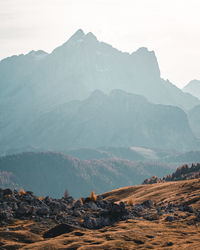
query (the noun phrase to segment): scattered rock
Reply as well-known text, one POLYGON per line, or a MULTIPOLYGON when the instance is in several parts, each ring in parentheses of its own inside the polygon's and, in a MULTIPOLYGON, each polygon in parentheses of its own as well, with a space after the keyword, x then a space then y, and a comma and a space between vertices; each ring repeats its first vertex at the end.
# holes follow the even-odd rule
POLYGON ((26 216, 28 214, 29 210, 27 207, 21 206, 16 210, 16 212, 15 213, 17 218, 20 218, 26 216))
POLYGON ((194 213, 194 209, 190 206, 185 205, 183 208, 183 212, 184 211, 191 213, 194 213))
POLYGON ((3 194, 4 196, 8 195, 12 195, 12 193, 13 193, 11 189, 5 189, 3 190, 3 194))
MULTIPOLYGON (((94 203, 89 197, 74 201, 72 197, 68 197, 57 199, 47 197, 40 199, 31 192, 24 192, 22 196, 15 190, 13 191, 9 189, 0 189, 0 224, 8 224, 8 221, 16 218, 25 219, 29 219, 37 221, 43 221, 50 219, 57 223, 64 225, 78 225, 90 229, 98 229, 106 226, 110 226, 121 220, 127 221, 129 219, 152 220, 158 220, 160 216, 165 214, 174 213, 174 216, 167 216, 164 221, 172 222, 178 220, 188 218, 193 212, 195 215, 196 221, 200 221, 200 213, 198 210, 194 210, 191 206, 185 204, 181 206, 177 204, 167 203, 161 203, 161 205, 155 204, 150 200, 146 200, 140 204, 136 204, 133 206, 128 206, 123 201, 117 204, 109 200, 104 200, 102 196, 97 196, 97 199, 94 203), (180 211, 186 212, 183 214, 178 212, 180 211)), ((59 231, 62 232, 62 226, 59 231)))
POLYGON ((167 216, 165 220, 169 222, 173 222, 175 219, 175 218, 171 216, 167 216))
POLYGON ((99 209, 95 203, 91 201, 87 204, 88 208, 89 208, 95 211, 99 209))
POLYGON ((53 238, 62 234, 69 233, 73 231, 74 229, 74 227, 68 224, 60 224, 56 226, 45 232, 43 235, 44 238, 53 238))
POLYGON ((81 208, 82 206, 82 202, 79 200, 77 200, 74 204, 74 208, 81 208))
POLYGON ((91 229, 97 229, 98 227, 97 219, 92 217, 93 216, 88 215, 87 214, 84 218, 83 226, 86 228, 91 229))
POLYGON ((152 208, 153 206, 153 202, 150 200, 146 200, 140 205, 142 205, 148 208, 152 208))
POLYGON ((137 244, 144 244, 144 241, 139 240, 137 239, 132 240, 137 244))
POLYGON ((171 242, 166 242, 164 246, 172 246, 174 244, 171 242))
POLYGON ((44 215, 48 215, 49 213, 49 209, 46 207, 41 207, 43 208, 39 208, 37 211, 37 215, 44 216, 44 215))

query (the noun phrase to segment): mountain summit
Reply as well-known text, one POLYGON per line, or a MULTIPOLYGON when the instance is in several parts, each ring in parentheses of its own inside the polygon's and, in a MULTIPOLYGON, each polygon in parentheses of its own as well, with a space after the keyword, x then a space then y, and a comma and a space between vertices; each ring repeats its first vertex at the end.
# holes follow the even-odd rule
MULTIPOLYGON (((200 101, 191 95, 184 93, 173 84, 160 78, 160 69, 154 51, 150 51, 146 48, 141 48, 131 54, 122 52, 103 42, 99 42, 95 36, 90 32, 86 34, 79 28, 71 37, 67 42, 53 50, 52 54, 47 54, 43 52, 31 52, 26 55, 5 59, 0 62, 1 85, 0 90, 1 93, 8 93, 9 89, 17 100, 19 91, 14 93, 13 90, 17 88, 30 93, 35 95, 34 103, 41 103, 40 97, 47 108, 75 99, 84 99, 94 90, 98 89, 108 93, 113 89, 121 89, 128 92, 143 95, 150 101, 156 103, 178 106, 184 109, 189 109, 200 103, 200 101), (33 55, 37 55, 37 60, 28 56, 33 55)), ((0 94, 1 100, 5 101, 5 94, 0 94)), ((19 102, 23 101, 20 98, 19 102)))

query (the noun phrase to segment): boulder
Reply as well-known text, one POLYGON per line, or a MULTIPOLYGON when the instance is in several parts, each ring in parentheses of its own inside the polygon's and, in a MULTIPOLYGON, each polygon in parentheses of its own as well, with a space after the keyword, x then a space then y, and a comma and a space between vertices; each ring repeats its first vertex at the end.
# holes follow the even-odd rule
POLYGON ((99 228, 100 225, 98 223, 96 218, 92 217, 92 215, 86 215, 84 218, 83 226, 86 228, 91 229, 95 229, 99 228))
POLYGON ((43 235, 44 238, 53 238, 59 236, 59 235, 72 232, 75 228, 71 225, 62 223, 63 224, 60 224, 54 227, 49 230, 46 231, 43 235))
POLYGON ((165 221, 172 222, 176 219, 175 218, 171 216, 167 216, 165 220, 165 221))
POLYGON ((4 196, 11 195, 13 194, 12 190, 8 188, 3 190, 3 194, 4 196))
POLYGON ((41 216, 45 216, 49 214, 49 208, 47 207, 42 207, 38 209, 36 213, 37 213, 37 215, 41 216))
POLYGON ((76 210, 76 208, 81 208, 83 204, 82 203, 80 200, 79 200, 75 201, 75 202, 73 206, 76 210))
POLYGON ((26 216, 30 210, 29 208, 24 206, 20 206, 15 212, 17 218, 20 218, 26 216))
POLYGON ((153 202, 150 200, 146 200, 140 205, 147 207, 148 208, 152 208, 153 206, 153 202))
POLYGON ((97 203, 95 203, 91 201, 87 204, 87 207, 92 210, 97 211, 99 209, 96 204, 97 203))

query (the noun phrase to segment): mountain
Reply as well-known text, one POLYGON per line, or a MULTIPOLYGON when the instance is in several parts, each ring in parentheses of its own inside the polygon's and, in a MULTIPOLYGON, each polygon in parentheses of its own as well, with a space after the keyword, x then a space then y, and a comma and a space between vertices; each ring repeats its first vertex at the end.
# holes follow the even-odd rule
POLYGON ((189 128, 185 115, 180 109, 170 107, 174 105, 184 109, 190 109, 200 103, 198 99, 187 93, 183 92, 168 81, 161 79, 159 66, 154 52, 142 47, 131 54, 122 52, 103 42, 99 42, 92 33, 85 34, 82 30, 78 30, 68 41, 55 49, 49 54, 43 51, 32 51, 25 55, 13 56, 0 61, 0 140, 1 154, 6 152, 15 153, 34 147, 45 151, 49 149, 65 151, 70 148, 115 146, 119 147, 128 146, 165 148, 190 149, 197 147, 196 141, 189 128), (113 89, 117 89, 136 94, 131 96, 118 93, 124 93, 113 89), (181 122, 180 132, 177 126, 179 118, 181 122), (172 105, 165 107, 154 104, 172 105), (131 98, 136 100, 130 102, 131 98), (136 96, 141 95, 147 98, 136 96))
MULTIPOLYGON (((131 54, 122 52, 105 43, 99 41, 91 32, 86 34, 81 30, 78 30, 67 42, 53 50, 53 52, 49 54, 43 51, 31 51, 29 54, 10 57, 5 59, 0 62, 1 87, 0 91, 1 103, 9 104, 9 100, 13 103, 12 107, 16 104, 21 104, 25 109, 27 104, 37 110, 42 111, 55 105, 64 103, 71 100, 85 98, 92 91, 99 89, 107 93, 114 89, 121 89, 133 93, 144 95, 152 102, 177 106, 186 109, 191 108, 199 103, 199 100, 188 94, 184 93, 167 80, 160 79, 160 71, 155 53, 145 48, 141 48, 131 54)), ((19 111, 23 114, 23 109, 19 111)))
MULTIPOLYGON (((147 148, 135 147, 102 147, 100 148, 85 148, 75 149, 67 151, 66 150, 67 154, 71 155, 80 159, 88 160, 91 159, 101 159, 118 158, 125 159, 133 161, 154 160, 157 160, 161 158, 160 154, 158 153, 163 150, 159 151, 147 148)), ((167 157, 170 154, 167 150, 166 153, 167 157)))
POLYGON ((1 151, 7 147, 11 148, 40 147, 43 151, 50 150, 64 152, 68 149, 108 147, 142 147, 181 150, 195 149, 199 147, 199 143, 192 133, 188 123, 187 116, 184 111, 177 107, 150 103, 144 97, 124 92, 120 90, 113 90, 108 96, 100 91, 95 91, 86 99, 82 101, 73 101, 60 106, 42 115, 31 124, 20 130, 17 129, 12 135, 2 134, 2 140, 0 141, 1 151))
POLYGON ((200 105, 196 106, 188 112, 188 117, 191 128, 196 137, 200 138, 200 105))
POLYGON ((200 99, 200 81, 198 80, 193 80, 189 82, 183 89, 183 91, 189 93, 194 96, 200 99))
POLYGON ((85 160, 98 159, 102 159, 117 158, 124 159, 136 162, 144 162, 155 161, 167 163, 171 163, 180 165, 186 163, 190 164, 195 163, 200 163, 200 151, 193 151, 181 152, 173 150, 164 150, 151 148, 133 147, 102 147, 100 148, 83 148, 66 151, 66 153, 76 158, 85 160))
POLYGON ((149 184, 165 182, 178 181, 184 180, 188 180, 193 179, 200 178, 200 163, 196 163, 198 164, 192 164, 192 166, 190 167, 186 164, 185 164, 177 169, 174 173, 168 175, 162 178, 158 178, 157 176, 154 176, 151 178, 144 180, 143 184, 149 184))
POLYGON ((31 190, 40 195, 50 195, 56 197, 62 196, 66 188, 71 195, 78 197, 89 194, 93 188, 97 192, 103 192, 126 185, 140 184, 144 179, 156 174, 157 175, 162 176, 173 171, 173 165, 153 162, 144 163, 134 162, 117 158, 113 158, 105 160, 80 160, 67 155, 53 152, 39 153, 30 153, 32 152, 6 156, 0 158, 0 187, 24 188, 26 190, 31 190), (6 182, 2 180, 7 180, 6 182))
POLYGON ((145 96, 151 102, 178 106, 184 109, 190 109, 200 103, 198 99, 188 94, 183 92, 168 81, 164 81, 160 76, 160 71, 154 51, 149 51, 145 48, 141 48, 131 54, 122 52, 103 42, 99 42, 95 36, 91 33, 85 34, 82 30, 78 30, 69 40, 49 54, 43 51, 32 51, 25 55, 13 56, 0 61, 0 111, 1 115, 0 122, 1 133, 0 137, 0 141, 4 141, 3 135, 15 136, 15 130, 21 131, 32 123, 42 115, 60 105, 73 100, 82 100, 88 97, 91 92, 97 89, 107 93, 114 89, 120 89, 145 96))
POLYGON ((184 152, 178 153, 174 152, 174 154, 170 154, 167 156, 165 156, 159 160, 162 162, 162 161, 168 163, 166 162, 171 163, 179 163, 183 164, 186 163, 190 164, 195 163, 199 163, 200 161, 200 151, 187 151, 189 152, 184 152))

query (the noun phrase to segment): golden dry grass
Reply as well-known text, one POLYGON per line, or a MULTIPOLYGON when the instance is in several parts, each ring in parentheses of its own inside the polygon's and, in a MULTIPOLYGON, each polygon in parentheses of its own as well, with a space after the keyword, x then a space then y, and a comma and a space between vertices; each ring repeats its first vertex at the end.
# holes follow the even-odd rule
POLYGON ((126 203, 127 203, 128 206, 133 206, 134 205, 134 201, 133 198, 129 198, 126 203))
MULTIPOLYGON (((155 221, 150 221, 139 219, 131 219, 117 223, 115 225, 97 230, 88 230, 81 228, 54 238, 46 239, 42 237, 44 231, 56 225, 49 221, 49 223, 43 222, 17 221, 14 225, 0 228, 0 249, 76 249, 80 250, 111 249, 175 249, 187 250, 186 249, 196 250, 200 249, 200 228, 198 223, 192 225, 188 225, 185 220, 172 222, 167 222, 163 219, 155 221)), ((200 179, 195 180, 167 183, 126 187, 103 194, 104 198, 113 200, 117 202, 122 200, 126 201, 131 198, 136 203, 142 202, 147 199, 150 199, 158 204, 164 203, 169 201, 180 203, 184 201, 194 207, 200 207, 200 179)))

